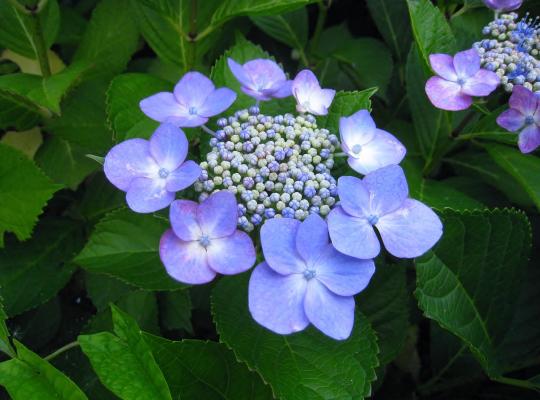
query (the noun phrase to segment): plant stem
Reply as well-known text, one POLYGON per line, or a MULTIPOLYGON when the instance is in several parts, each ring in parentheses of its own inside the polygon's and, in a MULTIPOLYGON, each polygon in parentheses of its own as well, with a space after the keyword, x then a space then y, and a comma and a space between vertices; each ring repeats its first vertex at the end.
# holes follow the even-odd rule
POLYGON ((450 137, 456 139, 459 135, 468 124, 473 118, 474 117, 476 113, 472 110, 468 112, 468 113, 462 120, 458 126, 450 133, 450 137))
POLYGON ((440 371, 428 381, 420 386, 419 389, 420 392, 423 393, 427 392, 428 394, 431 388, 448 370, 459 358, 466 349, 466 345, 462 345, 461 347, 455 354, 440 371))
POLYGON ((48 57, 47 53, 47 49, 44 38, 40 19, 38 14, 32 12, 31 17, 33 26, 33 30, 35 43, 35 47, 36 53, 38 60, 40 66, 41 74, 44 78, 51 76, 51 71, 48 57))
POLYGON ((209 128, 205 125, 203 125, 205 124, 201 125, 201 129, 202 129, 207 133, 215 137, 215 135, 216 135, 214 131, 209 128))
POLYGON ((79 345, 78 341, 74 341, 69 343, 62 347, 58 349, 44 358, 45 360, 49 361, 53 359, 59 355, 75 347, 79 346, 79 345))
POLYGON ((318 3, 319 10, 316 23, 315 29, 312 37, 311 44, 311 50, 314 51, 318 46, 318 44, 322 30, 324 27, 327 15, 328 6, 325 5, 323 0, 320 0, 318 3))

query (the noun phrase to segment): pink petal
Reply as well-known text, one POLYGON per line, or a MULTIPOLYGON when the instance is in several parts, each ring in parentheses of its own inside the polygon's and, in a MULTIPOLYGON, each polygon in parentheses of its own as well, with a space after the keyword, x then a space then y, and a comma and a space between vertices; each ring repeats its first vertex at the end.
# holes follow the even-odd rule
POLYGON ((534 124, 527 127, 519 134, 518 145, 522 153, 529 153, 533 151, 540 146, 540 128, 534 124))
POLYGON ((474 76, 466 80, 466 81, 462 88, 462 93, 472 96, 486 96, 492 93, 496 89, 500 82, 499 76, 495 73, 484 69, 480 69, 474 76))
POLYGON ((514 132, 520 129, 525 123, 526 116, 516 109, 511 108, 506 110, 498 116, 496 121, 498 125, 510 131, 510 132, 514 132))
POLYGON ((538 98, 533 92, 521 85, 516 85, 513 89, 512 94, 509 100, 509 104, 510 108, 516 109, 525 115, 533 115, 537 108, 538 102, 538 98))
POLYGON ((479 55, 476 49, 470 49, 465 51, 459 52, 455 55, 453 63, 457 76, 462 79, 466 79, 473 76, 477 73, 480 68, 481 60, 479 55))
POLYGON ((428 97, 434 106, 441 109, 451 111, 457 111, 467 109, 472 103, 472 98, 469 96, 461 93, 461 86, 457 83, 445 80, 436 76, 429 79, 426 84, 425 90, 428 97))
POLYGON ((452 81, 456 81, 458 79, 453 63, 453 57, 447 54, 431 54, 429 57, 430 63, 432 68, 435 73, 446 80, 452 81))

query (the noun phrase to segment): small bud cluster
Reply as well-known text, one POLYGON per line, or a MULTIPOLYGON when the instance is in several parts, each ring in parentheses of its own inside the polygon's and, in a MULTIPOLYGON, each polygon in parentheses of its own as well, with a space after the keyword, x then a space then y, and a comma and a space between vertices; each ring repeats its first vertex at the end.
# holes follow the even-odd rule
POLYGON ((202 173, 194 189, 200 193, 200 202, 217 190, 228 190, 237 195, 239 214, 238 227, 248 232, 267 219, 278 217, 287 217, 302 220, 312 213, 327 215, 336 201, 337 189, 335 180, 330 173, 334 164, 333 153, 339 145, 337 137, 325 129, 318 129, 314 117, 308 114, 294 117, 290 114, 274 116, 266 116, 260 113, 258 107, 254 106, 246 110, 239 111, 227 119, 223 117, 217 121, 219 129, 210 141, 211 150, 206 156, 206 160, 200 163, 202 173))
POLYGON ((536 19, 531 19, 527 16, 518 21, 518 15, 515 13, 503 14, 498 18, 491 22, 484 28, 482 33, 490 37, 474 44, 480 56, 483 68, 496 72, 499 76, 506 91, 511 92, 514 85, 522 85, 533 91, 540 91, 540 62, 537 58, 540 54, 540 30, 536 19))

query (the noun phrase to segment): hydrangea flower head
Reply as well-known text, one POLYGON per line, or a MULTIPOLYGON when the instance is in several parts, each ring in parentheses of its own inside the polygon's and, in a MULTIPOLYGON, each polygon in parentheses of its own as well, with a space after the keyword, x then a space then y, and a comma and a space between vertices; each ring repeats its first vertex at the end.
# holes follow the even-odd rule
POLYGON ((322 89, 316 77, 312 71, 306 69, 299 72, 293 81, 292 86, 292 92, 297 102, 297 111, 303 113, 310 113, 316 115, 326 115, 335 95, 335 90, 331 89, 322 89))
POLYGON ((524 0, 483 0, 484 4, 488 7, 498 12, 505 12, 515 10, 519 8, 522 4, 524 0))
POLYGON ((140 103, 140 107, 144 114, 154 120, 172 124, 178 127, 194 127, 202 125, 206 123, 210 117, 217 115, 229 108, 236 99, 236 93, 230 89, 226 88, 220 88, 216 89, 212 81, 202 74, 198 72, 187 72, 175 86, 173 93, 167 92, 161 92, 144 99, 140 103))
POLYGON ((329 241, 327 223, 319 215, 312 215, 302 222, 292 219, 283 218, 266 221, 261 230, 261 240, 265 261, 255 268, 249 281, 249 309, 254 319, 260 324, 276 333, 287 334, 303 330, 311 323, 325 334, 337 340, 342 340, 348 338, 353 327, 355 302, 353 296, 363 290, 368 284, 375 270, 373 261, 356 259, 338 252, 329 241))
POLYGON ((231 71, 236 78, 241 84, 241 89, 243 92, 259 101, 266 101, 275 98, 281 98, 291 96, 291 82, 277 63, 269 59, 257 59, 249 61, 242 65, 228 57, 228 64, 231 71))
POLYGON ((351 168, 364 175, 384 166, 395 164, 399 164, 404 157, 406 152, 405 147, 391 134, 381 129, 377 129, 375 123, 367 110, 361 110, 348 117, 341 117, 339 126, 341 139, 341 146, 343 150, 348 156, 348 162, 351 168))
POLYGON ((472 96, 486 96, 495 90, 500 82, 500 78, 496 73, 480 68, 481 61, 480 57, 475 49, 459 52, 453 57, 446 54, 434 54, 430 55, 431 68, 439 75, 430 78, 427 82, 425 87, 426 93, 433 105, 441 109, 452 111, 457 111, 467 109, 472 103, 472 96))
POLYGON ((160 257, 170 276, 179 281, 190 284, 200 284, 209 282, 214 279, 217 273, 228 275, 240 273, 249 269, 255 262, 256 254, 252 240, 246 233, 236 229, 237 221, 237 205, 234 195, 226 191, 217 191, 200 204, 186 200, 176 200, 171 204, 170 217, 172 228, 165 232, 161 239, 159 249, 160 257))
POLYGON ((377 229, 387 250, 394 256, 402 258, 412 258, 420 256, 432 247, 442 235, 442 224, 437 215, 428 207, 419 201, 408 198, 408 187, 402 168, 396 165, 391 165, 372 172, 363 179, 347 176, 338 179, 339 205, 331 211, 328 217, 328 224, 331 240, 338 251, 353 257, 368 259, 376 257, 380 251, 380 242, 374 230, 377 229))
POLYGON ((522 86, 514 86, 512 94, 509 101, 510 108, 499 115, 497 122, 500 126, 512 132, 520 131, 518 141, 518 145, 522 153, 530 153, 540 146, 540 103, 536 94, 522 86))
POLYGON ((149 140, 139 139, 129 139, 113 147, 105 157, 104 166, 104 172, 109 181, 120 190, 127 192, 126 199, 129 206, 134 212, 149 213, 165 208, 174 200, 176 192, 186 188, 195 182, 200 175, 201 171, 200 167, 193 161, 185 161, 188 151, 188 141, 182 130, 170 124, 163 124, 158 127, 149 140))

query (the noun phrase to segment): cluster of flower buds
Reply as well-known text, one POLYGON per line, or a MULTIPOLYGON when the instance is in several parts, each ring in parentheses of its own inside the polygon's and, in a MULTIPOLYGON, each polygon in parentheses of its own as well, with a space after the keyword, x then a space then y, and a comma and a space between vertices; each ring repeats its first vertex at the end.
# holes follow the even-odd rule
POLYGON ((533 19, 526 16, 519 20, 516 13, 503 14, 484 27, 482 34, 489 37, 478 42, 473 45, 480 55, 483 68, 497 73, 506 91, 511 92, 514 85, 522 85, 531 90, 540 91, 540 62, 537 58, 540 53, 540 44, 538 19, 533 19))
POLYGON ((237 195, 239 216, 238 225, 245 231, 251 231, 267 219, 281 216, 303 220, 311 213, 327 215, 336 201, 336 182, 330 173, 334 163, 333 154, 338 144, 338 138, 325 129, 318 129, 314 117, 309 114, 295 117, 291 114, 268 116, 261 114, 257 106, 253 106, 246 110, 237 111, 232 117, 219 119, 217 123, 220 128, 210 142, 211 150, 200 165, 202 172, 201 176, 194 186, 196 191, 201 192, 200 201, 204 200, 211 193, 225 189, 237 195))

